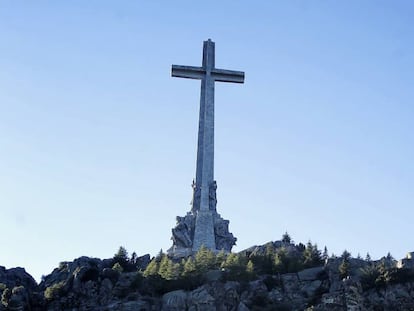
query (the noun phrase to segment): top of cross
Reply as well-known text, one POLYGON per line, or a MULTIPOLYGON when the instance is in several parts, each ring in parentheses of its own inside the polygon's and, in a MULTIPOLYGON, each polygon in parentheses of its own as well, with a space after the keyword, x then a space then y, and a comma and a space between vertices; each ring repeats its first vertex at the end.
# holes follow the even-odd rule
POLYGON ((209 39, 206 41, 204 41, 203 48, 203 58, 202 67, 189 66, 173 65, 172 68, 172 76, 177 77, 195 79, 205 79, 208 74, 214 81, 227 82, 240 83, 244 83, 244 72, 220 69, 215 68, 215 46, 214 42, 209 39))

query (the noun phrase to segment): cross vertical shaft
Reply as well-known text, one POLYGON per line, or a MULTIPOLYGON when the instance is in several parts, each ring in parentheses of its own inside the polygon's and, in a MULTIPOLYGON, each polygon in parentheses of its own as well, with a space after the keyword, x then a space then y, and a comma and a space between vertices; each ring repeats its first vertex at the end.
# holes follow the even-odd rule
POLYGON ((205 68, 205 75, 201 82, 200 111, 198 138, 198 140, 196 174, 196 189, 200 189, 200 200, 195 200, 195 203, 200 205, 198 206, 193 206, 193 209, 198 210, 209 210, 209 189, 214 180, 214 80, 212 77, 211 72, 214 67, 215 58, 214 43, 210 41, 205 41, 203 48, 203 68, 205 68))

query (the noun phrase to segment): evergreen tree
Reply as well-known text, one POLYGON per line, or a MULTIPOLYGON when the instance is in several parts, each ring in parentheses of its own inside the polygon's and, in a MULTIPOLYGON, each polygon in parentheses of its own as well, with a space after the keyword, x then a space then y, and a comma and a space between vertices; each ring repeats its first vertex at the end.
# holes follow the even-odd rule
POLYGON ((146 277, 153 276, 158 274, 159 266, 159 264, 155 258, 151 260, 151 261, 146 268, 143 274, 145 278, 146 277))
POLYGON ((288 244, 292 243, 290 242, 292 241, 290 236, 287 231, 283 234, 282 238, 282 242, 288 244))
POLYGON ((346 250, 344 250, 341 256, 341 258, 346 259, 344 260, 349 260, 350 256, 351 258, 351 253, 346 250))
POLYGON ((330 258, 329 257, 328 251, 326 246, 325 245, 324 250, 322 256, 322 260, 325 261, 330 258))
POLYGON ((256 262, 256 266, 260 266, 263 273, 268 274, 272 274, 274 271, 274 266, 275 248, 272 242, 270 242, 266 244, 265 254, 257 256, 255 260, 256 262))
POLYGON ((171 261, 167 256, 164 256, 161 261, 158 273, 163 279, 170 280, 176 279, 178 277, 179 269, 179 265, 178 263, 176 264, 171 261))
POLYGON ((275 252, 275 248, 272 242, 270 242, 266 244, 266 246, 265 255, 271 258, 274 256, 275 252))
POLYGON ((196 271, 196 266, 194 261, 192 257, 188 257, 186 261, 185 262, 183 269, 182 275, 185 277, 187 277, 193 275, 196 271))
POLYGON ((247 272, 247 263, 242 259, 240 255, 234 253, 230 253, 227 257, 224 263, 222 264, 222 268, 225 269, 226 273, 227 280, 238 280, 236 281, 244 280, 248 280, 249 276, 247 272))
POLYGON ((254 265, 252 261, 250 260, 249 260, 246 267, 246 272, 249 274, 253 275, 254 273, 254 265))
POLYGON ((322 264, 322 260, 321 253, 318 249, 316 244, 314 245, 309 241, 303 253, 303 263, 306 268, 318 266, 322 264))
POLYGON ((164 253, 162 249, 160 249, 160 250, 156 257, 155 256, 155 260, 159 263, 165 254, 164 253))
POLYGON ((135 251, 134 251, 131 256, 130 262, 131 264, 136 265, 137 263, 137 255, 135 251))
POLYGON ((349 276, 349 271, 350 267, 349 260, 347 260, 343 259, 341 264, 339 266, 339 270, 340 276, 341 278, 345 278, 345 277, 349 276))
POLYGON ((252 280, 256 278, 257 276, 256 274, 254 265, 252 261, 250 260, 249 260, 246 265, 246 269, 244 274, 246 275, 246 279, 248 280, 252 280))
POLYGON ((341 278, 345 278, 345 277, 349 276, 350 268, 350 261, 351 253, 350 253, 346 250, 345 249, 341 257, 342 258, 342 262, 339 267, 339 271, 341 278))
POLYGON ((223 263, 221 267, 225 269, 229 269, 233 268, 240 267, 241 263, 239 255, 235 253, 230 253, 227 257, 225 261, 223 263))
POLYGON ((296 247, 299 252, 303 252, 306 248, 306 246, 302 243, 298 243, 300 244, 296 245, 296 247))
POLYGON ((195 256, 195 261, 196 269, 201 272, 205 272, 215 267, 216 262, 216 258, 214 253, 210 250, 203 246, 198 250, 198 251, 195 256))
POLYGON ((215 263, 216 268, 217 268, 221 267, 222 263, 226 260, 227 255, 224 250, 221 250, 216 256, 216 265, 215 263))
POLYGON ((375 285, 378 287, 385 287, 387 284, 391 279, 389 271, 387 268, 387 265, 383 257, 379 263, 376 268, 378 272, 378 276, 376 280, 375 281, 375 285))
POLYGON ((376 282, 380 274, 377 268, 373 265, 369 265, 360 269, 361 273, 360 280, 362 287, 364 290, 375 287, 376 286, 376 282))
POLYGON ((282 248, 279 248, 273 258, 273 266, 274 272, 280 273, 284 273, 288 272, 289 264, 288 254, 286 248, 284 247, 280 247, 282 248))
POLYGON ((158 273, 162 278, 167 279, 168 275, 168 270, 171 263, 171 262, 167 256, 168 255, 163 254, 159 265, 158 273))
POLYGON ((125 268, 129 261, 128 254, 127 250, 122 246, 120 246, 117 252, 113 257, 114 263, 118 263, 124 268, 125 268))

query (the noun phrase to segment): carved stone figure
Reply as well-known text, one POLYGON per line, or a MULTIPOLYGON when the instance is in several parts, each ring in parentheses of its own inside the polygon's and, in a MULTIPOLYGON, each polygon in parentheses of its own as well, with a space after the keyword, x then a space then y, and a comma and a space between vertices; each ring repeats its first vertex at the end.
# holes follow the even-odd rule
POLYGON ((230 252, 232 247, 236 244, 237 239, 234 237, 232 233, 230 233, 228 229, 229 221, 227 220, 222 219, 218 214, 215 223, 215 234, 216 248, 219 250, 224 250, 228 252, 230 252))
POLYGON ((176 227, 172 229, 172 239, 175 246, 183 248, 191 248, 192 246, 192 238, 193 232, 194 222, 191 218, 191 215, 188 215, 184 217, 177 216, 176 218, 177 222, 176 227))
POLYGON ((193 192, 192 207, 192 211, 194 212, 198 210, 199 210, 200 204, 201 192, 201 188, 196 186, 196 184, 193 184, 193 192))
POLYGON ((212 211, 216 211, 217 199, 216 191, 217 189, 217 185, 216 181, 214 181, 210 184, 209 191, 209 209, 212 211))

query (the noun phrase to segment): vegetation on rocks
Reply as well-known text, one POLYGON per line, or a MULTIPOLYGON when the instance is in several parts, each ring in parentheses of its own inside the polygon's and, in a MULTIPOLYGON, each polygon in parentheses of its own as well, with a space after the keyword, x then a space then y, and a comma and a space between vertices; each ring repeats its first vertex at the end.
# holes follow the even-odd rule
POLYGON ((22 268, 8 269, 0 267, 0 311, 11 310, 51 311, 58 310, 94 310, 98 311, 115 310, 298 310, 414 310, 414 269, 413 254, 398 262, 389 255, 374 262, 369 256, 364 260, 359 257, 354 258, 346 251, 339 257, 329 256, 326 246, 322 252, 313 242, 295 244, 287 232, 281 240, 250 248, 238 253, 213 252, 203 247, 193 256, 184 259, 170 258, 162 251, 152 259, 147 255, 139 257, 134 253, 130 256, 124 247, 120 247, 112 258, 103 260, 95 258, 81 257, 71 262, 62 262, 51 274, 44 276, 39 286, 22 268))

